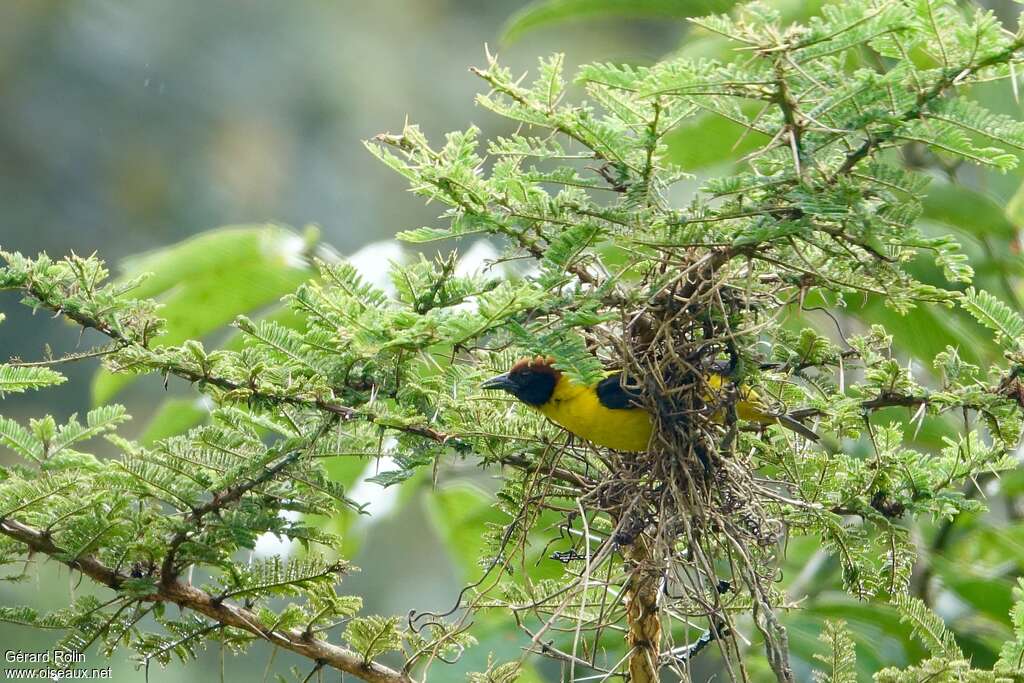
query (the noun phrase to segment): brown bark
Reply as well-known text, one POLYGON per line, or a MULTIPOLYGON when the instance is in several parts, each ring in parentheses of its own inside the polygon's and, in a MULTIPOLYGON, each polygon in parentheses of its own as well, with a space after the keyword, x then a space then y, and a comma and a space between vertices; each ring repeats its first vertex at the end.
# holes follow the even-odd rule
MULTIPOLYGON (((148 601, 174 603, 184 608, 198 612, 222 624, 247 631, 282 648, 296 653, 320 664, 330 666, 369 683, 413 683, 408 674, 371 661, 366 661, 359 653, 333 644, 298 629, 273 629, 265 627, 254 612, 227 601, 219 601, 205 591, 188 584, 174 580, 160 585, 156 593, 141 599, 148 601)), ((49 536, 38 530, 14 520, 0 520, 0 533, 24 544, 31 550, 53 557, 66 556, 64 550, 54 544, 49 536)), ((74 559, 61 561, 69 567, 79 571, 98 583, 118 591, 130 577, 107 566, 92 556, 85 555, 74 559)))
POLYGON ((660 653, 661 626, 659 607, 659 598, 662 580, 662 573, 652 560, 652 555, 648 540, 640 534, 626 552, 627 559, 634 565, 625 596, 627 612, 627 641, 631 648, 628 664, 630 683, 657 683, 659 679, 658 670, 658 661, 660 653))

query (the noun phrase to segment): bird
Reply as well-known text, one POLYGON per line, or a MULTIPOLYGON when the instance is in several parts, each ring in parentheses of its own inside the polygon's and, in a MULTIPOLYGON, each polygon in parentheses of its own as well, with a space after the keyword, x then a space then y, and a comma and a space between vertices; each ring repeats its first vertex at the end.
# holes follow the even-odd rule
MULTIPOLYGON (((796 433, 813 442, 819 442, 820 438, 817 434, 791 415, 772 411, 762 400, 759 394, 753 389, 745 385, 735 385, 724 370, 724 364, 712 364, 712 370, 704 377, 709 391, 701 399, 710 404, 721 402, 723 393, 734 387, 737 392, 736 414, 739 419, 762 425, 778 424, 796 433)), ((721 409, 713 413, 713 419, 718 422, 725 422, 725 410, 721 409)))
MULTIPOLYGON (((654 428, 651 415, 636 402, 637 397, 623 386, 622 372, 610 372, 603 379, 592 385, 578 384, 556 368, 552 357, 537 356, 521 358, 507 372, 487 380, 480 387, 484 389, 505 391, 523 403, 540 412, 562 428, 597 445, 625 452, 647 451, 654 428)), ((773 412, 766 407, 752 388, 739 385, 736 406, 737 418, 763 425, 779 424, 812 441, 819 441, 816 434, 791 416, 773 412)), ((707 390, 702 399, 710 405, 719 402, 734 383, 714 364, 706 377, 707 390)), ((725 411, 721 408, 712 415, 713 420, 720 423, 725 421, 725 411)))

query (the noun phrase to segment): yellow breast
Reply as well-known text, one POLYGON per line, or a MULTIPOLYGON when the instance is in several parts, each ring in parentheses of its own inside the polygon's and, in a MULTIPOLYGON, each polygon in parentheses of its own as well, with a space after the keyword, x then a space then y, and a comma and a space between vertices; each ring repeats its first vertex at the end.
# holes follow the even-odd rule
MULTIPOLYGON (((554 422, 574 434, 598 445, 622 451, 634 452, 647 450, 653 428, 649 413, 639 408, 613 409, 601 404, 594 388, 572 384, 564 375, 559 378, 550 400, 535 408, 554 422)), ((763 408, 758 394, 748 387, 741 386, 736 389, 739 394, 736 406, 737 416, 742 420, 765 424, 774 423, 778 419, 763 408)), ((709 394, 703 397, 706 402, 713 405, 723 400, 729 381, 719 374, 710 374, 707 378, 709 394)), ((719 422, 724 421, 725 415, 723 410, 715 413, 711 418, 719 422)))
POLYGON ((554 422, 576 435, 599 445, 617 450, 634 452, 647 450, 652 430, 650 416, 640 408, 613 409, 602 406, 594 389, 573 384, 564 376, 560 376, 550 400, 536 408, 554 422))

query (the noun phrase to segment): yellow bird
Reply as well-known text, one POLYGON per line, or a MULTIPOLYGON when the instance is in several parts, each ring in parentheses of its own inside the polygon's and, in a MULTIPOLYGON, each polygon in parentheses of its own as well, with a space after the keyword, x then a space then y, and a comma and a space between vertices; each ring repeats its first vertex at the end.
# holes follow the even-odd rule
MULTIPOLYGON (((486 381, 481 388, 505 391, 572 433, 598 445, 622 451, 634 452, 647 450, 653 428, 650 415, 635 404, 635 397, 623 389, 621 373, 614 373, 594 385, 586 386, 574 383, 565 375, 553 367, 553 359, 538 357, 518 360, 508 372, 486 381)), ((817 435, 791 416, 773 413, 764 406, 756 392, 746 387, 740 387, 736 408, 739 419, 765 425, 780 424, 813 441, 818 441, 817 435)), ((714 404, 732 382, 719 372, 711 372, 707 378, 708 389, 715 395, 703 397, 707 403, 714 404)), ((724 410, 712 416, 718 422, 724 421, 724 410)))

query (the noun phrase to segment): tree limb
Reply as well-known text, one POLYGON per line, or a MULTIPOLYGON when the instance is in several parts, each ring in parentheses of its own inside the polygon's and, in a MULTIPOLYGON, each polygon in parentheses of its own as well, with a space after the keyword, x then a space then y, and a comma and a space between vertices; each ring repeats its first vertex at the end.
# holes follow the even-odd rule
MULTIPOLYGON (((189 584, 176 580, 160 583, 155 592, 140 599, 149 602, 172 603, 201 614, 223 625, 243 630, 275 645, 317 662, 337 669, 369 683, 415 683, 410 676, 375 662, 366 662, 362 655, 354 651, 314 637, 308 632, 298 629, 272 629, 263 625, 256 614, 231 602, 217 600, 209 593, 189 584)), ((32 550, 56 559, 67 554, 63 549, 54 544, 50 537, 42 531, 16 521, 8 519, 0 521, 0 533, 28 546, 32 550)), ((109 567, 90 555, 58 561, 72 569, 78 570, 96 582, 116 591, 121 589, 130 576, 109 567)))

